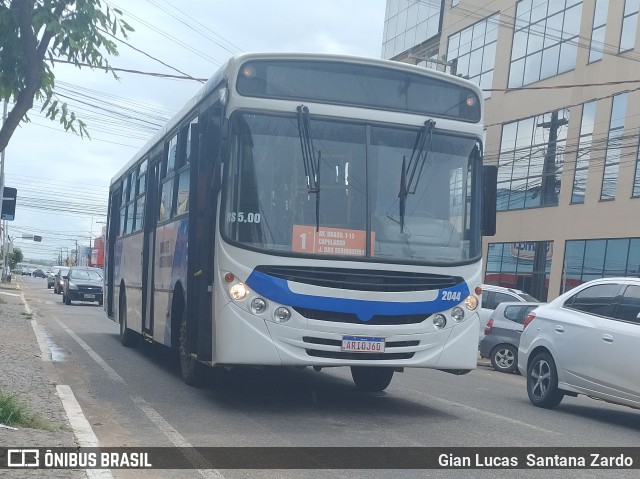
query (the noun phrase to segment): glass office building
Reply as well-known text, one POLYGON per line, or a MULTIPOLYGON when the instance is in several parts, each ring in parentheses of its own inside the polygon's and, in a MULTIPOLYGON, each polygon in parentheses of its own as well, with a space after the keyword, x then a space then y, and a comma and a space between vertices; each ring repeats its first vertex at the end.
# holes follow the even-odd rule
POLYGON ((485 282, 524 290, 544 301, 586 281, 605 276, 640 276, 640 61, 640 43, 638 27, 640 0, 418 0, 387 0, 382 57, 461 75, 477 83, 484 91, 486 114, 485 163, 498 165, 498 226, 496 236, 484 239, 485 282))

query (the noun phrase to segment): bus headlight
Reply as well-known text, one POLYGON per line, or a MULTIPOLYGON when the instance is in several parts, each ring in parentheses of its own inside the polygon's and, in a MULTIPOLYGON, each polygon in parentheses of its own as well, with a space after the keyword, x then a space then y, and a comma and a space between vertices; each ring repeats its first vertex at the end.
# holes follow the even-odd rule
POLYGON ((251 301, 250 307, 253 314, 260 314, 267 310, 267 304, 265 300, 261 298, 256 298, 251 301))
POLYGON ((289 320, 291 316, 291 312, 285 307, 278 307, 274 312, 274 316, 275 322, 279 323, 283 323, 288 321, 289 320))
POLYGON ((460 322, 464 319, 465 314, 463 309, 459 307, 454 307, 451 311, 451 316, 454 321, 459 323, 460 322))
POLYGON ((443 329, 446 325, 446 319, 444 315, 440 314, 436 314, 433 318, 433 322, 434 326, 438 329, 443 329))
POLYGON ((471 311, 474 311, 478 306, 479 302, 477 297, 473 295, 469 295, 465 300, 464 303, 467 309, 471 311))
POLYGON ((242 300, 246 297, 249 292, 249 290, 244 283, 240 282, 230 287, 229 292, 230 296, 235 300, 238 301, 242 300))

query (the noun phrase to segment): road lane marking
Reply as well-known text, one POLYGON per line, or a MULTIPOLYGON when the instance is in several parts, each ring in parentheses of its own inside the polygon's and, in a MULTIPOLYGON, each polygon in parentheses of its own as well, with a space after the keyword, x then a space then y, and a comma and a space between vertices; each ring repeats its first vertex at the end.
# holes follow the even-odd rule
MULTIPOLYGON (((140 396, 135 395, 130 397, 136 405, 152 422, 165 436, 174 446, 184 448, 193 448, 193 446, 174 428, 146 401, 140 396)), ((57 317, 52 316, 62 329, 66 331, 108 375, 113 381, 127 386, 126 381, 110 366, 85 342, 73 331, 57 318, 57 317)), ((209 464, 203 456, 194 449, 188 449, 182 453, 192 465, 197 468, 198 473, 205 479, 225 479, 223 475, 216 469, 206 468, 209 464)))
POLYGON ((61 328, 65 330, 89 355, 106 373, 113 381, 124 384, 125 382, 123 378, 110 366, 85 342, 73 331, 69 328, 56 317, 52 316, 55 321, 59 324, 61 328))
MULTIPOLYGON (((56 390, 61 400, 70 424, 76 437, 80 447, 90 447, 95 448, 99 447, 99 441, 92 428, 85 416, 69 385, 57 385, 56 390)), ((84 469, 89 479, 113 479, 113 475, 109 469, 84 469)))
POLYGON ((496 419, 532 429, 537 431, 559 436, 563 435, 560 433, 542 428, 522 421, 497 414, 460 403, 455 402, 447 399, 440 398, 418 390, 404 386, 401 386, 401 388, 424 396, 432 400, 461 408, 496 419))
POLYGON ((193 466, 198 467, 198 471, 202 477, 209 479, 224 479, 223 475, 215 469, 207 469, 208 463, 204 457, 194 449, 191 449, 193 446, 174 428, 146 401, 140 396, 135 395, 130 397, 136 404, 156 426, 176 447, 183 448, 189 448, 181 451, 193 466))

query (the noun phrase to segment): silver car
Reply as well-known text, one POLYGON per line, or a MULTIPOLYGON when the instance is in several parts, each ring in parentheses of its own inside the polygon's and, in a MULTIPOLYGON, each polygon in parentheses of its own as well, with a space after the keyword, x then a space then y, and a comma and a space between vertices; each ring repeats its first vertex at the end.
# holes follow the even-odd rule
POLYGON ((640 408, 640 369, 638 365, 638 347, 640 343, 640 278, 621 277, 597 279, 583 284, 540 307, 526 318, 518 352, 518 368, 527 379, 527 393, 533 405, 545 408, 552 408, 558 405, 565 395, 574 396, 580 394, 618 404, 640 408))
POLYGON ((480 343, 480 357, 489 358, 494 369, 500 372, 511 373, 517 371, 517 354, 521 334, 524 328, 523 323, 528 314, 544 303, 537 302, 503 302, 495 308, 485 328, 484 336, 480 343))

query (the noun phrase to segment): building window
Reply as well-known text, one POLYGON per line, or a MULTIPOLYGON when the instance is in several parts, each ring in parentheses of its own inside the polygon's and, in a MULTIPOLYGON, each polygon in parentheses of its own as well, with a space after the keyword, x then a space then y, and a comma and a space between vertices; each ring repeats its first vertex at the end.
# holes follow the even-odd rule
POLYGON ((608 8, 609 4, 609 0, 596 0, 590 49, 588 61, 590 63, 602 59, 604 48, 605 33, 608 8))
POLYGON ((633 188, 633 192, 632 193, 633 197, 640 197, 640 144, 639 144, 636 157, 636 170, 634 180, 633 188))
POLYGON ((484 283, 506 287, 519 289, 526 292, 541 301, 546 301, 553 253, 553 241, 535 241, 531 242, 503 243, 489 243, 486 269, 484 283))
POLYGON ((603 180, 601 194, 601 200, 611 200, 615 199, 616 193, 621 154, 627 105, 628 93, 621 93, 613 97, 608 140, 607 141, 603 180))
POLYGON ((565 148, 569 110, 565 109, 532 117, 503 125, 501 146, 498 164, 498 180, 497 207, 499 211, 557 205, 560 190, 565 148))
POLYGON ((407 0, 388 0, 385 17, 383 38, 382 57, 388 59, 392 58, 409 49, 424 42, 440 33, 442 8, 441 2, 411 2, 407 0))
POLYGON ((619 52, 623 52, 634 49, 638 19, 638 14, 640 7, 640 1, 636 0, 626 0, 622 25, 622 29, 619 52))
POLYGON ((563 275, 561 289, 562 293, 590 280, 606 277, 616 277, 621 276, 638 277, 640 273, 640 238, 630 238, 582 240, 571 240, 566 242, 563 269, 563 275))
POLYGON ((571 203, 578 204, 584 203, 589 166, 591 155, 596 107, 596 100, 583 104, 580 135, 576 159, 571 203))
POLYGON ((575 69, 578 44, 578 40, 583 5, 581 0, 555 0, 551 1, 537 0, 520 0, 517 5, 509 78, 508 84, 509 88, 519 87, 575 69))
MULTIPOLYGON (((462 74, 479 85, 484 90, 489 90, 492 86, 499 21, 499 14, 496 14, 450 36, 448 41, 447 56, 448 63, 456 59, 456 74, 462 74)), ((484 98, 490 97, 491 91, 484 91, 484 98)))

